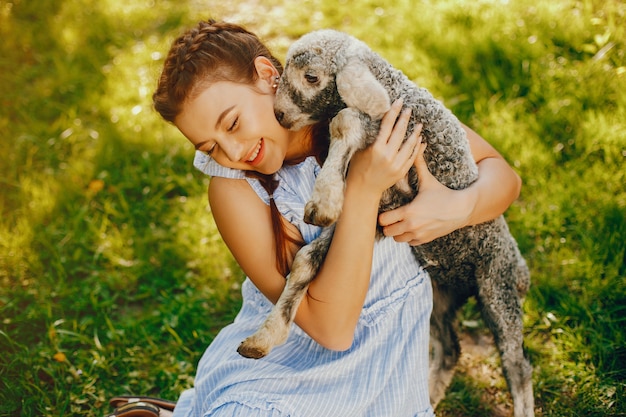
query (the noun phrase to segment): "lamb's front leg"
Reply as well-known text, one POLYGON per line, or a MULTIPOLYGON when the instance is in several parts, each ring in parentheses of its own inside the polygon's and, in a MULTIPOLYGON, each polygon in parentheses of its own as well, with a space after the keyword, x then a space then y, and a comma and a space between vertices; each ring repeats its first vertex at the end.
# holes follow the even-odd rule
POLYGON ((320 226, 328 226, 332 224, 338 219, 343 205, 346 173, 350 160, 356 151, 365 147, 365 133, 363 129, 362 113, 355 109, 347 108, 339 112, 330 123, 330 143, 328 156, 316 180, 313 193, 311 198, 305 207, 304 220, 308 223, 320 226))
POLYGON ((238 352, 245 357, 258 359, 267 355, 273 347, 285 342, 289 334, 290 325, 293 321, 299 305, 304 297, 310 283, 316 276, 326 255, 331 242, 334 230, 334 226, 323 230, 319 237, 299 250, 294 259, 289 277, 279 299, 262 325, 253 335, 247 338, 239 345, 238 352))

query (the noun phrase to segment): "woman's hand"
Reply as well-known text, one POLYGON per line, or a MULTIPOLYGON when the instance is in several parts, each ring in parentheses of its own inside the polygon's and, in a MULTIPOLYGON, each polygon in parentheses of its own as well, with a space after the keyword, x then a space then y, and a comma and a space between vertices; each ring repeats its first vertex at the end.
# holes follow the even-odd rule
POLYGON ((494 219, 503 214, 519 195, 521 187, 521 179, 499 153, 479 135, 467 126, 462 126, 466 131, 472 154, 479 170, 478 180, 464 190, 452 190, 439 183, 428 170, 421 150, 415 162, 420 182, 418 194, 414 201, 403 207, 379 215, 379 223, 383 228, 384 234, 400 242, 408 242, 412 245, 423 244, 448 234, 464 226, 475 225, 494 219))
POLYGON ((383 233, 387 236, 393 236, 397 242, 407 242, 413 245, 423 244, 445 235, 468 224, 468 213, 470 213, 475 202, 472 201, 473 194, 464 192, 464 190, 452 190, 440 183, 428 170, 423 153, 426 146, 422 146, 415 161, 415 165, 418 173, 419 183, 419 192, 415 199, 410 203, 397 209, 383 213, 379 217, 379 223, 383 228, 383 233))
POLYGON ((410 136, 403 143, 411 113, 410 107, 402 110, 402 100, 396 100, 381 121, 379 133, 374 143, 366 149, 356 153, 351 160, 348 176, 348 181, 359 181, 367 189, 380 195, 385 190, 390 187, 404 177, 414 162, 417 150, 417 145, 420 139, 421 125, 417 126, 410 136))

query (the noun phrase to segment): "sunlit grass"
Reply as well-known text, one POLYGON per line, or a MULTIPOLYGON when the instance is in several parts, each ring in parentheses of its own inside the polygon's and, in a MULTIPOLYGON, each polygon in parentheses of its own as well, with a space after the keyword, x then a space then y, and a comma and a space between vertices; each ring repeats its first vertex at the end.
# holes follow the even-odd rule
MULTIPOLYGON (((525 305, 526 342, 533 365, 538 414, 543 415, 623 415, 626 371, 625 319, 626 315, 626 85, 626 5, 618 1, 368 1, 278 1, 204 2, 85 0, 80 2, 0 1, 0 143, 3 149, 0 171, 0 415, 104 415, 107 397, 123 393, 150 394, 173 399, 191 384, 197 359, 216 333, 237 312, 242 275, 220 239, 206 204, 207 179, 191 168, 192 148, 175 129, 162 122, 151 109, 150 97, 168 45, 182 29, 210 16, 243 23, 258 33, 282 59, 291 41, 314 28, 332 27, 355 34, 453 108, 456 114, 496 146, 522 176, 524 185, 520 199, 507 211, 507 219, 532 270, 532 286, 525 305)), ((499 402, 508 400, 501 380, 490 386, 461 371, 439 411, 444 415, 464 416, 495 415, 499 402)), ((469 307, 462 312, 473 321, 476 313, 469 307)))

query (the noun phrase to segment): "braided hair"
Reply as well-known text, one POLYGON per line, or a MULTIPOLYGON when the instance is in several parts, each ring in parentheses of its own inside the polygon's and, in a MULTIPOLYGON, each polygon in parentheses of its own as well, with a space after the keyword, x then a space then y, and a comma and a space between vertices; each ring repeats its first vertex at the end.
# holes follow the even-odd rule
POLYGON ((167 57, 153 97, 154 107, 165 120, 172 123, 180 113, 186 100, 193 99, 211 83, 226 81, 241 83, 253 83, 257 77, 254 62, 255 58, 262 56, 267 57, 281 74, 282 65, 255 35, 239 25, 211 20, 202 21, 195 27, 184 33, 173 42, 167 57))
MULTIPOLYGON (((254 62, 257 57, 262 56, 270 60, 280 74, 283 70, 282 65, 270 52, 257 36, 238 25, 209 19, 198 23, 196 27, 190 29, 174 40, 164 63, 163 69, 153 96, 154 109, 167 121, 173 123, 182 110, 186 101, 194 98, 212 83, 223 81, 251 84, 255 82, 257 78, 254 62)), ((282 218, 275 204, 274 199, 270 198, 270 206, 276 253, 276 266, 283 275, 287 275, 289 271, 289 259, 288 242, 303 244, 286 233, 282 218)), ((313 128, 313 142, 323 144, 314 147, 319 158, 324 158, 328 148, 328 123, 323 126, 313 128), (321 137, 320 141, 315 140, 317 136, 321 137)), ((246 175, 258 179, 271 197, 278 185, 278 180, 273 176, 250 171, 246 175)))

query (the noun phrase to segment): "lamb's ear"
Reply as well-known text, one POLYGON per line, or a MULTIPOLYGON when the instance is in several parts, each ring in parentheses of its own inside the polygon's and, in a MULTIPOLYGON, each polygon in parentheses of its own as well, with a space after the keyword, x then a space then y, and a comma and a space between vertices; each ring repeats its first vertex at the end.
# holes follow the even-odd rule
POLYGON ((353 56, 336 76, 336 83, 338 92, 348 107, 353 107, 369 115, 373 118, 380 118, 390 107, 390 99, 388 93, 381 84, 374 76, 364 62, 353 56))

